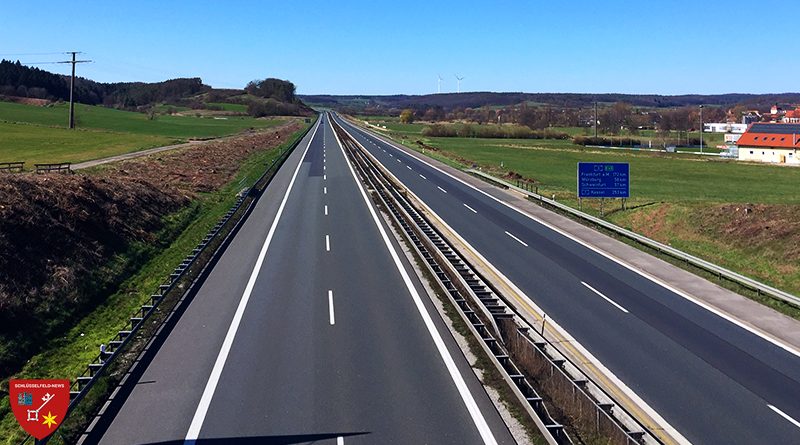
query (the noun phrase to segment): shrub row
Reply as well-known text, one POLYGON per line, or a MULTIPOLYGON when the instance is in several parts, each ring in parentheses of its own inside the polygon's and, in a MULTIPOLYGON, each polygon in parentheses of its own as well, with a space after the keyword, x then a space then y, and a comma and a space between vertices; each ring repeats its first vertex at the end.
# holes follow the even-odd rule
MULTIPOLYGON (((619 138, 576 136, 572 140, 575 145, 592 146, 643 147, 648 145, 648 141, 640 138, 623 137, 619 138)), ((700 146, 700 138, 690 138, 687 143, 687 139, 672 139, 652 138, 652 148, 658 148, 666 146, 686 147, 687 146, 700 146)))
POLYGON ((567 140, 570 136, 566 133, 552 131, 548 130, 540 131, 534 131, 529 128, 520 126, 491 126, 464 124, 434 124, 423 129, 422 135, 429 137, 459 137, 492 138, 527 139, 554 139, 567 140))

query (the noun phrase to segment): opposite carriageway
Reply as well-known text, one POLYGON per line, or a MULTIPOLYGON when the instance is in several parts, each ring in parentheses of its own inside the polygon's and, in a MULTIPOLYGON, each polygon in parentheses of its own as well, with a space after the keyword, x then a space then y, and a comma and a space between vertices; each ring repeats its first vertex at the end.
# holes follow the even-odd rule
POLYGON ((346 129, 375 157, 527 296, 532 298, 547 315, 562 325, 587 352, 621 382, 689 440, 698 443, 792 443, 800 440, 800 430, 793 421, 800 418, 800 360, 791 348, 783 348, 721 317, 665 287, 529 216, 525 215, 415 155, 380 138, 339 120, 346 129))

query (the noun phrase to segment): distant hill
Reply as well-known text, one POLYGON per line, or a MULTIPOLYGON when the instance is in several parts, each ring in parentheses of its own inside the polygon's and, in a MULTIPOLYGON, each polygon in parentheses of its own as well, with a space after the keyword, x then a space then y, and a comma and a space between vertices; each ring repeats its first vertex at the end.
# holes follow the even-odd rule
MULTIPOLYGON (((76 102, 91 105, 99 105, 132 110, 142 110, 158 104, 167 104, 199 109, 205 108, 207 103, 226 102, 246 105, 249 113, 256 116, 275 115, 305 115, 313 112, 294 96, 294 86, 291 82, 277 79, 266 79, 262 82, 270 88, 252 89, 250 84, 244 89, 216 89, 204 84, 200 78, 178 78, 155 83, 133 82, 103 83, 76 76, 74 97, 76 102)), ((49 72, 38 68, 26 66, 17 61, 0 60, 0 97, 36 99, 54 101, 69 101, 69 76, 49 72)))
POLYGON ((768 108, 774 103, 785 104, 800 103, 800 93, 756 94, 687 95, 620 94, 548 93, 531 93, 511 92, 507 93, 487 92, 469 92, 423 95, 363 95, 303 95, 299 96, 304 102, 312 106, 317 106, 352 110, 373 109, 399 110, 404 108, 421 109, 440 107, 446 110, 461 108, 479 108, 485 106, 506 106, 527 103, 535 105, 548 105, 563 108, 587 108, 593 106, 595 101, 604 104, 624 102, 637 107, 658 108, 706 105, 728 107, 740 105, 761 109, 768 108))

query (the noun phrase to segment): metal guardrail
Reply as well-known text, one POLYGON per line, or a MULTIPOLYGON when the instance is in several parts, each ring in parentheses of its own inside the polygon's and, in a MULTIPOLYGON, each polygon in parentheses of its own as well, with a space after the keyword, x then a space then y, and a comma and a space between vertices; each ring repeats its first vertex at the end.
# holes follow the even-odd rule
MULTIPOLYGON (((184 300, 183 296, 190 295, 203 283, 208 271, 208 266, 213 265, 250 214, 277 170, 314 126, 310 125, 288 150, 282 151, 250 188, 239 193, 234 204, 198 244, 157 288, 146 303, 131 317, 127 326, 116 334, 108 343, 108 349, 103 349, 70 386, 70 402, 67 412, 61 422, 62 425, 80 402, 97 382, 107 371, 116 359, 125 353, 129 353, 126 348, 144 325, 154 314, 160 311, 160 304, 171 291, 179 290, 182 295, 172 307, 167 310, 172 314, 184 300), (209 252, 210 256, 201 262, 199 269, 191 267, 197 265, 199 258, 209 252), (208 251, 211 246, 215 247, 214 251, 208 251), (188 286, 182 287, 189 280, 188 286), (248 204, 243 207, 249 198, 248 204), (234 219, 238 213, 239 217, 234 219), (219 241, 220 236, 224 237, 219 241)), ((64 440, 57 432, 56 436, 51 436, 36 443, 43 444, 57 437, 64 440)), ((25 445, 32 436, 27 436, 19 445, 25 445)), ((156 335, 161 330, 157 327, 154 331, 156 335)), ((160 323, 165 323, 169 317, 167 316, 160 323)))
POLYGON ((504 180, 475 169, 466 169, 465 171, 493 183, 515 190, 541 202, 559 209, 581 219, 585 220, 675 258, 686 262, 706 271, 755 291, 759 295, 765 295, 777 299, 795 306, 800 307, 800 297, 770 286, 717 265, 631 231, 604 220, 585 213, 529 190, 514 185, 504 180))

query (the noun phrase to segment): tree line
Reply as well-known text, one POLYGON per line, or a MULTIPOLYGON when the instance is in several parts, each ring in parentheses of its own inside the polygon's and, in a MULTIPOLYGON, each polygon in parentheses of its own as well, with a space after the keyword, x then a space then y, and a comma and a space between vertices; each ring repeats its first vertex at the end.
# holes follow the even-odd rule
MULTIPOLYGON (((431 107, 423 110, 408 108, 399 112, 400 122, 407 123, 415 121, 440 122, 468 122, 478 124, 502 124, 511 123, 521 125, 535 131, 539 131, 555 127, 582 127, 590 129, 597 125, 598 133, 616 135, 624 131, 636 135, 640 130, 651 129, 667 132, 674 131, 684 132, 699 130, 701 122, 699 107, 682 107, 662 109, 650 109, 638 107, 623 102, 619 102, 609 105, 605 104, 598 107, 595 123, 595 107, 573 108, 560 108, 547 105, 537 106, 527 104, 505 107, 458 108, 448 111, 441 107, 431 107)), ((738 120, 743 107, 737 107, 727 110, 722 107, 705 107, 703 111, 703 122, 719 122, 728 119, 738 120)))
MULTIPOLYGON (((200 78, 178 78, 156 83, 133 82, 103 83, 76 76, 74 96, 76 102, 92 105, 101 105, 131 108, 161 102, 174 101, 211 90, 211 87, 203 84, 200 78)), ((69 76, 52 73, 38 68, 25 66, 18 61, 2 60, 0 64, 0 95, 14 96, 53 100, 69 100, 69 76)))
MULTIPOLYGON (((200 78, 179 78, 155 83, 133 82, 103 83, 76 76, 74 96, 76 102, 92 105, 101 105, 126 109, 153 112, 151 106, 160 103, 185 106, 195 109, 204 108, 208 109, 207 102, 229 102, 247 105, 248 114, 257 117, 276 115, 307 115, 312 111, 296 97, 296 86, 290 81, 272 78, 250 81, 244 89, 215 89, 202 83, 200 78)), ((0 96, 10 96, 43 99, 54 101, 69 99, 69 76, 53 73, 34 67, 22 65, 19 61, 0 60, 0 96)))
POLYGON ((774 103, 800 103, 800 93, 756 94, 684 95, 626 94, 609 93, 605 94, 573 93, 466 92, 458 93, 419 95, 358 96, 310 95, 301 97, 305 102, 313 104, 322 104, 339 109, 345 107, 355 110, 357 114, 367 114, 364 110, 368 108, 384 110, 384 114, 390 110, 396 115, 401 110, 407 108, 418 110, 440 107, 448 110, 472 108, 476 109, 486 106, 497 106, 504 107, 522 103, 537 104, 545 104, 555 108, 592 108, 595 102, 602 104, 625 103, 641 108, 669 108, 696 107, 702 105, 728 108, 740 104, 752 109, 768 109, 774 103))

